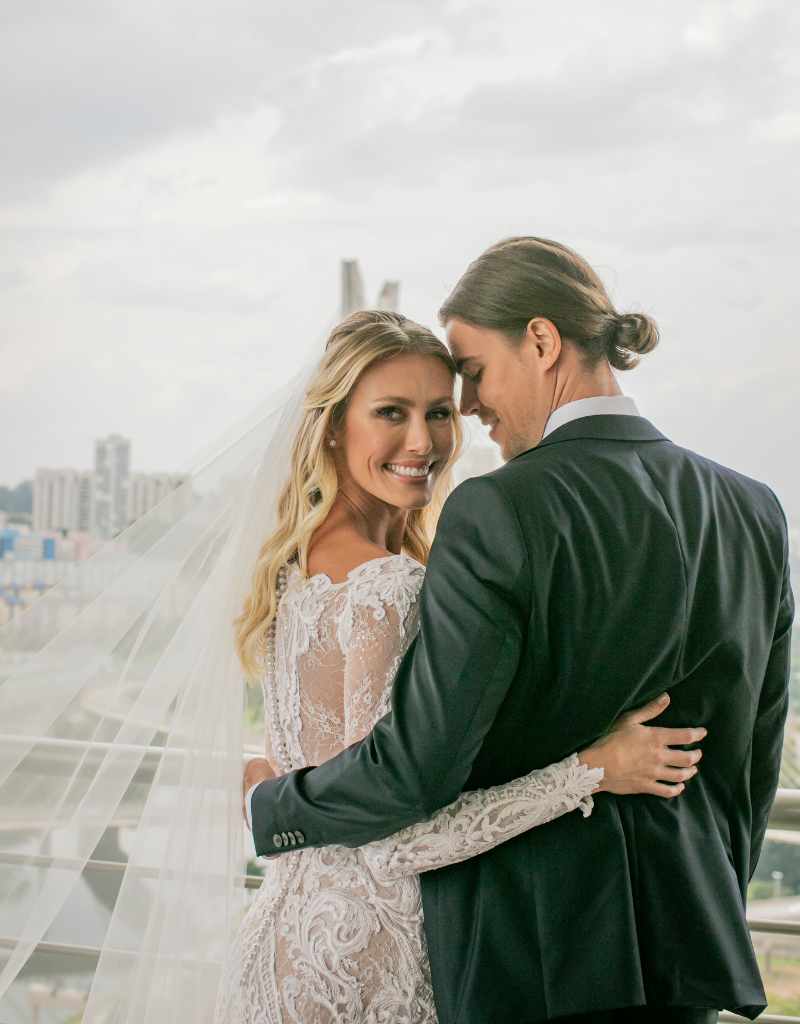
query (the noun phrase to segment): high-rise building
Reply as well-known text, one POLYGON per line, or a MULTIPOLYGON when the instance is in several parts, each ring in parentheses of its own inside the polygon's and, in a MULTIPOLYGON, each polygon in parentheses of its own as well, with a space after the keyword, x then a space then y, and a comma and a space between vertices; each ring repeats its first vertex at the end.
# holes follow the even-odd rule
POLYGON ((186 479, 184 475, 170 474, 156 474, 136 473, 131 475, 130 479, 128 503, 128 522, 131 523, 145 514, 158 504, 173 490, 181 485, 186 479))
POLYGON ((35 475, 33 491, 33 530, 89 530, 91 526, 91 497, 93 486, 93 473, 68 468, 64 469, 38 469, 35 475))
POLYGON ((78 520, 76 529, 85 533, 92 533, 94 528, 94 506, 95 480, 93 471, 80 471, 79 483, 78 520))
POLYGON ((130 455, 131 447, 129 439, 116 434, 95 441, 94 496, 94 533, 101 538, 109 539, 126 528, 128 522, 128 500, 130 476, 130 455))

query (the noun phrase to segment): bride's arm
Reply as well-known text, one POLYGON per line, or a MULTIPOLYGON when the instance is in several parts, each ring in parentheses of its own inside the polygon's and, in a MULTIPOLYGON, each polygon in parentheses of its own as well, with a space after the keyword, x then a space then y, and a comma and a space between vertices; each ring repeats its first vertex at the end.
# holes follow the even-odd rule
POLYGON ((484 853, 534 827, 542 825, 578 808, 588 817, 594 804, 591 795, 602 781, 603 769, 590 769, 579 762, 575 753, 563 761, 496 787, 466 792, 427 820, 409 826, 399 832, 360 848, 373 874, 383 882, 451 865, 484 853))
POLYGON ((618 793, 652 792, 654 784, 660 788, 660 795, 670 798, 681 794, 687 780, 697 773, 700 750, 665 752, 664 739, 679 743, 680 737, 657 735, 662 731, 643 724, 663 712, 670 700, 666 695, 619 719, 611 733, 580 754, 574 754, 560 762, 532 772, 503 785, 467 792, 430 818, 360 848, 375 877, 385 881, 446 866, 480 855, 524 832, 578 809, 588 818, 593 808, 592 793, 601 790, 618 793))

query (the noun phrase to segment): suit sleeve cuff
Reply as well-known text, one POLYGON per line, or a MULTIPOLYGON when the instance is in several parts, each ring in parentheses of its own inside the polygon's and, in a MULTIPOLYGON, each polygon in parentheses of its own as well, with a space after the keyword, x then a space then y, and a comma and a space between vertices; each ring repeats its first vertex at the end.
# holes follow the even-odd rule
POLYGON ((257 783, 248 790, 245 797, 246 811, 247 825, 251 832, 253 828, 252 817, 252 798, 255 791, 261 783, 257 783))

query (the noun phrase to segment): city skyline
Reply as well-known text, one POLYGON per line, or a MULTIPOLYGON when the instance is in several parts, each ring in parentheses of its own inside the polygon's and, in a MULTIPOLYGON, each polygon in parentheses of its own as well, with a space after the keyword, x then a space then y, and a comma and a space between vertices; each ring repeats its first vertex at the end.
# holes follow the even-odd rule
POLYGON ((131 440, 117 433, 94 439, 94 464, 92 469, 69 467, 37 467, 31 479, 22 480, 15 489, 3 488, 9 495, 30 484, 30 510, 8 509, 0 498, 0 511, 3 515, 3 522, 28 522, 35 534, 85 534, 100 540, 109 540, 139 518, 145 515, 172 491, 186 480, 186 475, 166 472, 150 473, 131 469, 131 440))
MULTIPOLYGON (((800 545, 800 487, 794 487, 784 490, 773 480, 767 479, 764 474, 759 474, 757 466, 736 466, 735 459, 726 463, 733 468, 769 484, 775 492, 784 509, 789 523, 793 546, 797 550, 800 545)), ((56 465, 54 460, 45 465, 36 466, 20 477, 13 479, 4 479, 0 476, 0 487, 10 491, 25 484, 35 485, 37 471, 86 473, 92 471, 79 468, 80 459, 74 459, 71 465, 56 465)), ((187 453, 182 470, 167 469, 153 470, 138 469, 130 475, 147 478, 164 477, 184 477, 194 463, 198 452, 216 440, 209 435, 202 445, 187 453)), ((477 443, 495 447, 478 432, 476 434, 477 443)), ((800 475, 793 472, 787 472, 786 479, 792 478, 795 482, 800 481, 800 475)), ((697 445, 697 449, 710 457, 714 455, 697 445)), ((720 457, 716 461, 725 461, 720 457)))
MULTIPOLYGON (((770 485, 781 502, 791 525, 800 525, 800 476, 793 468, 800 439, 800 428, 791 418, 790 395, 772 396, 756 385, 768 370, 742 367, 742 379, 754 384, 741 407, 732 400, 738 389, 725 379, 725 368, 719 367, 722 390, 691 401, 682 401, 681 378, 694 388, 691 372, 679 373, 666 384, 659 371, 659 362, 674 362, 679 353, 669 352, 669 339, 662 339, 661 345, 632 372, 617 374, 622 389, 636 399, 641 413, 675 441, 770 485), (707 416, 707 423, 697 427, 698 410, 707 416)), ((161 467, 141 472, 183 474, 203 451, 243 418, 244 403, 232 405, 223 395, 197 418, 197 403, 176 404, 163 411, 164 432, 154 431, 150 421, 141 438, 137 438, 137 450, 144 450, 142 460, 161 467)), ((92 443, 97 431, 89 427, 87 434, 53 439, 53 449, 73 457, 60 460, 65 467, 80 464, 75 450, 92 443)), ((359 279, 350 278, 351 298, 363 298, 365 287, 355 259, 341 261, 339 298, 329 305, 338 312, 344 309, 346 265, 351 264, 350 274, 359 273, 359 279)), ((15 477, 12 470, 2 471, 10 457, 8 449, 0 453, 0 483, 11 488, 34 478, 37 467, 31 466, 15 477)), ((377 293, 376 307, 388 308, 397 301, 399 284, 396 280, 385 280, 381 288, 368 287, 365 294, 377 293)), ((274 378, 262 372, 243 373, 242 381, 264 378, 263 394, 250 395, 249 409, 256 410, 274 388, 274 378)), ((285 380, 310 358, 313 347, 291 346, 291 361, 281 376, 285 380)), ((790 388, 800 377, 791 367, 783 377, 790 388)), ((327 326, 308 334, 320 340, 336 319, 330 316, 327 326)), ((39 460, 48 468, 57 468, 58 456, 39 460)), ((129 421, 135 419, 136 400, 125 410, 129 421)), ((715 371, 701 358, 700 369, 707 375, 715 371)), ((11 449, 15 463, 20 464, 20 445, 11 449)), ((128 436, 134 432, 117 429, 128 436)))

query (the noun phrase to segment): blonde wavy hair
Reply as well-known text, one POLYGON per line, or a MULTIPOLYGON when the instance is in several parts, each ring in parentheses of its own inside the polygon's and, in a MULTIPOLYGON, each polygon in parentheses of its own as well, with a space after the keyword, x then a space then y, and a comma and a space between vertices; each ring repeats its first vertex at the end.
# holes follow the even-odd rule
MULTIPOLYGON (((407 354, 431 356, 441 360, 456 378, 456 366, 447 348, 431 331, 395 312, 366 310, 353 313, 335 327, 326 342, 326 350, 317 373, 306 392, 303 418, 292 447, 290 473, 278 500, 278 526, 262 545, 254 568, 250 593, 234 625, 237 652, 246 675, 252 680, 259 674, 258 652, 277 611, 276 581, 281 567, 295 561, 305 576, 308 571, 308 552, 314 532, 324 523, 338 494, 338 480, 333 455, 325 439, 343 423, 350 395, 365 371, 376 364, 407 354)), ((438 478, 430 505, 408 513, 402 550, 425 565, 441 509, 452 486, 452 466, 460 453, 463 437, 458 411, 453 415, 454 449, 438 478)))

